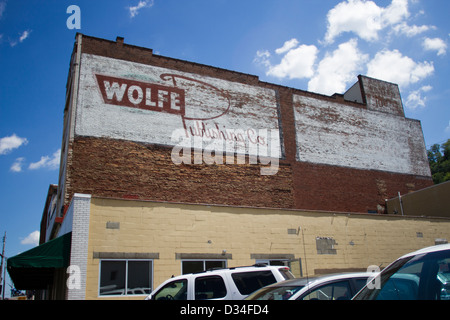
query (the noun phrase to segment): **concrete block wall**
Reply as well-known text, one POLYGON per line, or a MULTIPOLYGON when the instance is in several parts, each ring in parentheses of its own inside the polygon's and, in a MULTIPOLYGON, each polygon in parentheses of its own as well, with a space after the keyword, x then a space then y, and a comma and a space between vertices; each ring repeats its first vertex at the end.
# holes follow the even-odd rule
MULTIPOLYGON (((446 219, 418 218, 384 215, 348 214, 276 209, 263 209, 162 203, 145 201, 92 198, 90 213, 89 243, 87 262, 86 299, 98 299, 99 265, 102 256, 144 256, 153 257, 153 288, 172 276, 181 274, 181 256, 212 256, 226 260, 229 267, 255 264, 255 257, 268 256, 283 256, 301 261, 302 276, 338 272, 364 270, 371 265, 384 267, 403 254, 428 246, 434 245, 437 238, 450 239, 450 221, 446 219), (319 238, 331 240, 334 244, 332 253, 319 252, 317 242, 319 238), (119 228, 108 228, 108 223, 115 223, 119 228)), ((125 299, 141 299, 138 297, 125 297, 125 299)))

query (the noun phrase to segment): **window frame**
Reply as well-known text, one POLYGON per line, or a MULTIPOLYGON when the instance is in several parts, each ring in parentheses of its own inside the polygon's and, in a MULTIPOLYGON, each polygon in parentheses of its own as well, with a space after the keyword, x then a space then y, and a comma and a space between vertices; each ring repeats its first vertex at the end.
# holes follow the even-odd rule
POLYGON ((180 269, 180 275, 189 274, 192 272, 184 273, 183 272, 183 263, 186 262, 202 262, 203 264, 203 270, 197 272, 202 272, 207 271, 206 266, 206 262, 212 262, 210 261, 218 262, 222 262, 224 263, 224 267, 222 268, 227 268, 228 266, 228 260, 226 259, 183 259, 181 260, 180 269))
POLYGON ((105 258, 103 259, 99 259, 98 284, 98 288, 97 293, 99 298, 116 297, 130 297, 147 296, 153 291, 154 273, 154 259, 111 259, 105 258), (100 290, 101 286, 102 270, 102 262, 107 262, 105 261, 112 262, 125 262, 125 283, 124 294, 115 294, 109 295, 101 294, 100 290), (131 262, 137 262, 141 261, 145 262, 149 262, 149 276, 150 280, 149 285, 150 293, 136 294, 128 294, 128 263, 131 262))
POLYGON ((290 267, 290 261, 292 260, 286 259, 274 259, 269 258, 265 259, 255 259, 255 263, 258 264, 266 264, 269 266, 283 266, 290 267), (272 262, 279 262, 283 264, 272 264, 272 262))

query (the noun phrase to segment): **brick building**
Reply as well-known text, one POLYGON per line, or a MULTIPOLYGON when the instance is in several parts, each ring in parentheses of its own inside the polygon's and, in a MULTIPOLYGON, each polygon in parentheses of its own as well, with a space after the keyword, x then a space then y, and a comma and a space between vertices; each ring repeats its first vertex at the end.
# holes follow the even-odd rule
POLYGON ((73 54, 68 82, 60 186, 60 205, 67 207, 74 192, 117 198, 297 209, 360 212, 383 212, 385 199, 432 185, 420 121, 405 118, 397 85, 362 76, 344 95, 336 94, 330 97, 262 82, 255 76, 155 55, 152 50, 124 44, 121 38, 114 42, 80 35, 73 54), (217 152, 240 148, 231 135, 242 137, 247 151, 234 153, 245 155, 244 166, 223 161, 224 165, 174 165, 171 152, 178 141, 173 139, 174 131, 182 129, 194 145, 194 138, 200 138, 217 152), (248 150, 259 144, 255 141, 262 133, 272 143, 266 155, 275 155, 279 164, 275 175, 262 175, 260 158, 251 165, 251 157, 259 154, 248 150))
POLYGON ((150 49, 125 44, 122 37, 112 41, 77 34, 68 76, 59 184, 56 195, 51 193, 57 213, 46 221, 45 239, 52 239, 71 232, 70 266, 79 266, 82 287, 57 290, 47 296, 73 299, 140 298, 138 288, 147 292, 172 275, 213 266, 234 266, 262 262, 288 264, 297 275, 315 274, 333 271, 362 270, 373 264, 388 263, 399 255, 449 237, 450 220, 421 217, 402 217, 386 214, 384 200, 432 185, 420 121, 405 118, 398 85, 362 76, 346 93, 326 96, 260 81, 256 76, 157 55, 150 49), (138 270, 139 280, 127 278, 127 270, 138 270), (123 280, 112 281, 113 275, 123 280))

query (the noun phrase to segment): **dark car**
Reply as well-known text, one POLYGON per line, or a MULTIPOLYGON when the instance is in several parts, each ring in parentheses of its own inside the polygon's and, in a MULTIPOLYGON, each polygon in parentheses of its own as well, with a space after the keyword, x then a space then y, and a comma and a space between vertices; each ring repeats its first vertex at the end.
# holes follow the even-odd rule
POLYGON ((363 288, 353 299, 356 300, 450 300, 450 244, 443 244, 423 249, 410 253, 399 258, 387 267, 375 278, 372 283, 363 288))

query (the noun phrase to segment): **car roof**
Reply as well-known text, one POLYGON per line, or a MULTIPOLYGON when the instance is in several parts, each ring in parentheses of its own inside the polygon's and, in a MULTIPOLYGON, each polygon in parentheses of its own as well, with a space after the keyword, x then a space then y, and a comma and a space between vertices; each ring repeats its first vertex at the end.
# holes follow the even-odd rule
POLYGON ((411 252, 400 257, 399 259, 400 259, 421 254, 423 254, 441 251, 446 250, 450 250, 450 244, 438 244, 440 245, 436 245, 432 246, 417 250, 418 251, 411 252))
POLYGON ((368 277, 376 275, 370 272, 349 272, 347 273, 342 273, 328 274, 316 276, 308 277, 296 278, 287 280, 269 285, 268 287, 273 287, 294 286, 303 286, 317 282, 322 282, 334 280, 345 279, 349 278, 368 277))

